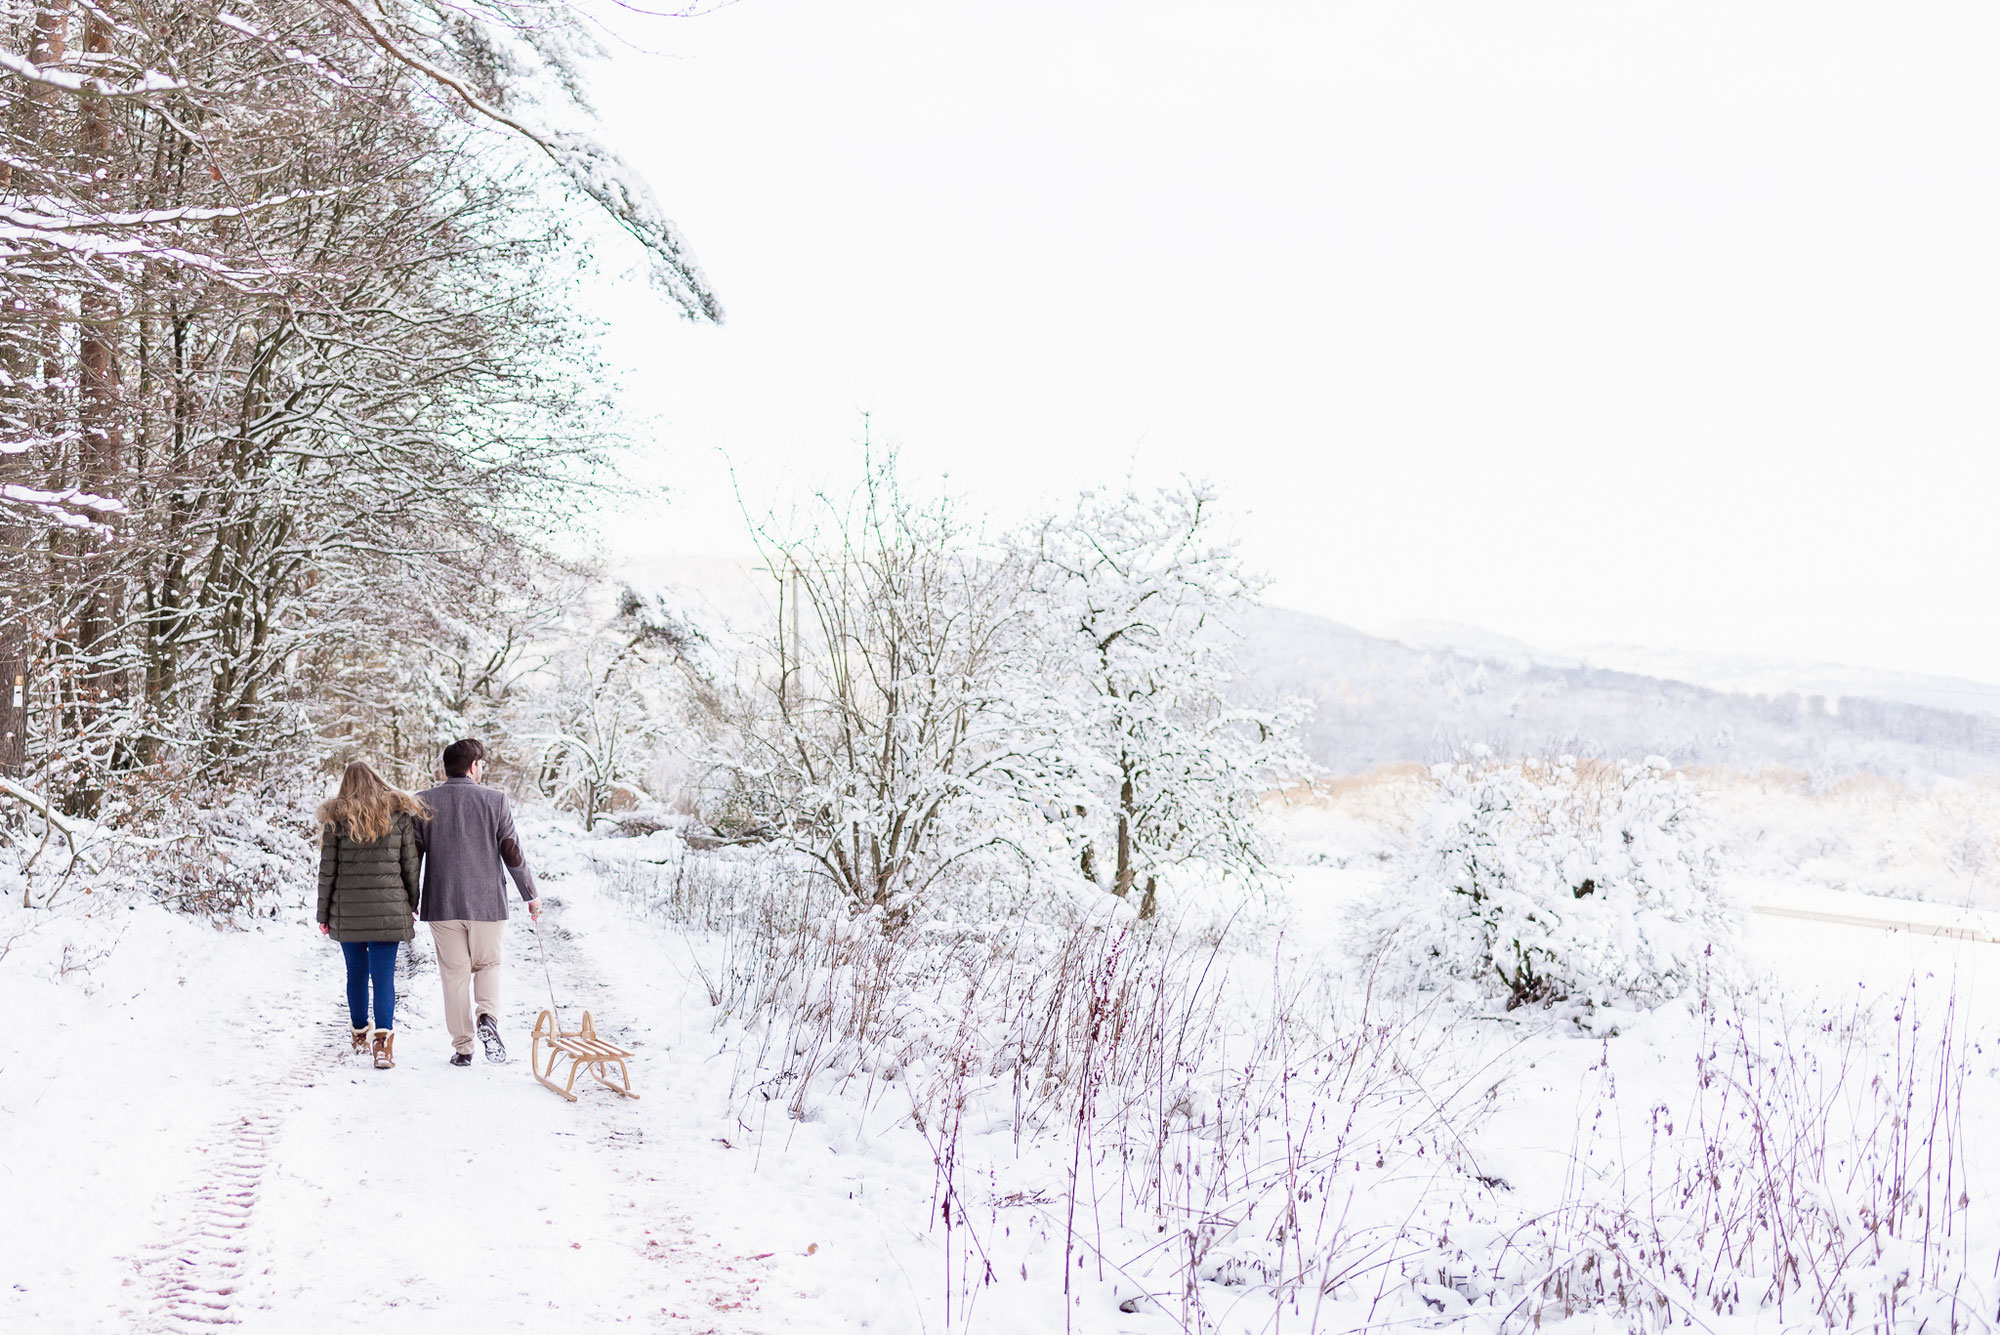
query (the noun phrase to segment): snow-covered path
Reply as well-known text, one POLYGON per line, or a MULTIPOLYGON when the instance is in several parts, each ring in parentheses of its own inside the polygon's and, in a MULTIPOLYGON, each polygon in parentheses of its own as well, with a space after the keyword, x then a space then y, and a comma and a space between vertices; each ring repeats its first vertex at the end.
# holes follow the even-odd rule
MULTIPOLYGON (((15 1016, 42 1013, 49 1023, 14 1025, 0 1040, 0 1177, 13 1204, 0 1215, 0 1325, 52 1331, 437 1331, 441 1315, 465 1330, 569 1331, 602 1324, 716 1333, 814 1328, 793 1295, 813 1281, 811 1225, 719 1137, 714 1074, 699 1067, 701 1009, 684 1017, 679 978, 597 973, 598 954, 557 892, 543 924, 562 1001, 592 1007, 606 1029, 634 1048, 635 1103, 593 1086, 572 1106, 529 1078, 527 1031, 546 994, 525 918, 508 928, 509 1064, 450 1067, 433 960, 424 937, 399 972, 398 1069, 382 1073, 347 1052, 338 951, 300 925, 227 933, 147 909, 133 910, 118 947, 80 970, 81 946, 62 956, 49 931, 83 942, 110 938, 105 923, 79 918, 41 928, 26 942, 52 954, 55 978, 18 955, 0 973, 0 997, 15 1016), (759 1291, 772 1286, 794 1298, 782 1320, 767 1312, 759 1291)), ((596 930, 618 931, 608 906, 596 930)))
MULTIPOLYGON (((325 1026, 320 1079, 286 1119, 274 1150, 282 1163, 262 1191, 258 1236, 287 1263, 256 1287, 259 1304, 279 1316, 311 1317, 318 1329, 433 1330, 439 1313, 494 1329, 551 1329, 554 1324, 670 1320, 698 1329, 747 1330, 743 1317, 755 1304, 754 1268, 720 1242, 698 1237, 687 1213, 685 1158, 644 1107, 594 1089, 573 1107, 527 1078, 524 1026, 538 997, 541 980, 524 923, 510 933, 514 1061, 461 1069, 447 1065, 435 971, 428 950, 405 976, 398 1069, 384 1074, 344 1055, 340 1028, 325 1026), (346 1291, 361 1300, 329 1307, 323 1299, 346 1291)), ((647 1065, 644 1048, 635 1062, 643 1091, 664 1099, 671 1072, 647 1065)), ((312 1000, 338 995, 338 969, 322 965, 312 1000)), ((561 903, 551 902, 550 927, 561 922, 561 903)))

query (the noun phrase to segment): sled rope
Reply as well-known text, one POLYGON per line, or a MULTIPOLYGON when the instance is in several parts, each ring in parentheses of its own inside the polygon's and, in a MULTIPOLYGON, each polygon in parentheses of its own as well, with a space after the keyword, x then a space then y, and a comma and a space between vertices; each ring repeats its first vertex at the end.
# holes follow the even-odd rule
POLYGON ((560 1024, 559 1009, 556 1002, 545 950, 540 933, 538 921, 531 919, 531 928, 537 944, 537 952, 544 970, 545 980, 551 1005, 551 1014, 559 1030, 560 1024))

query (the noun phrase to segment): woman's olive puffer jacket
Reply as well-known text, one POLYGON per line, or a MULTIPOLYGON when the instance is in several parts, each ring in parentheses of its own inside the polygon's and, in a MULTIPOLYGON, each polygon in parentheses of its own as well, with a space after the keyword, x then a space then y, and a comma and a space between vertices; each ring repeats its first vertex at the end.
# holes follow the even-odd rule
POLYGON ((317 922, 328 926, 331 939, 338 942, 374 942, 407 941, 413 938, 413 915, 419 907, 419 872, 421 852, 412 816, 398 812, 386 837, 372 842, 359 842, 349 837, 343 824, 328 825, 323 831, 319 874, 317 922))

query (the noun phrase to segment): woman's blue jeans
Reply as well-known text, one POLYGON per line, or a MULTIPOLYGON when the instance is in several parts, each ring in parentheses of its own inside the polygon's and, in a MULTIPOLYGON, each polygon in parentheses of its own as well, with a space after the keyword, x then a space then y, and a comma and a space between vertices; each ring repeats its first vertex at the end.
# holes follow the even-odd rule
POLYGON ((346 965, 347 994, 352 1028, 367 1028, 371 983, 373 991, 374 1027, 378 1030, 393 1031, 395 992, 394 974, 399 942, 340 942, 346 965))

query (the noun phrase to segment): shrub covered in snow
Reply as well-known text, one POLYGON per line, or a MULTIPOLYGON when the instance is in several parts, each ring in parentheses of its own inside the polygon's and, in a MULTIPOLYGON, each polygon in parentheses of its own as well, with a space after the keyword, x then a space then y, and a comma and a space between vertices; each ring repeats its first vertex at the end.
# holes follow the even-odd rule
POLYGON ((1686 992, 1706 958, 1733 953, 1740 916, 1718 884, 1716 844, 1700 813, 1696 786, 1661 759, 1623 765, 1565 757, 1555 762, 1460 762, 1434 767, 1434 798, 1416 821, 1384 922, 1386 953, 1425 985, 1457 980, 1514 1006, 1571 999, 1597 1004, 1653 1005, 1686 992))
POLYGON ((62 815, 41 804, 38 795, 15 783, 0 792, 0 840, 0 882, 9 900, 42 910, 88 895, 140 896, 179 911, 227 922, 309 907, 317 859, 318 829, 307 816, 312 802, 306 791, 276 782, 248 792, 129 781, 103 804, 101 820, 62 815))

